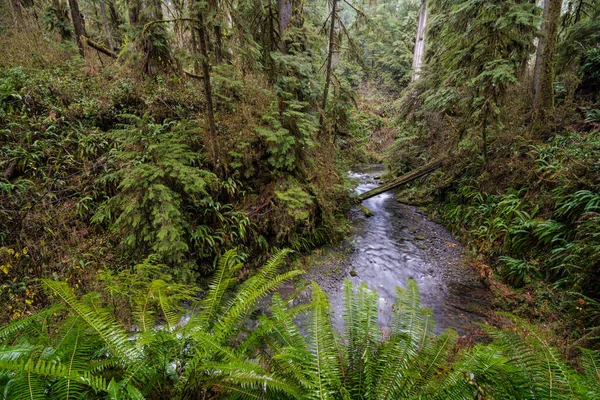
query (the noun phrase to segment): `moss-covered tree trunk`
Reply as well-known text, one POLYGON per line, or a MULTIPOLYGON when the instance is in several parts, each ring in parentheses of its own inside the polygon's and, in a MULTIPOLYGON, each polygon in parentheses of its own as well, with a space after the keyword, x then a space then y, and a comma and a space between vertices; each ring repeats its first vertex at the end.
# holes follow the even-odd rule
POLYGON ((534 70, 533 87, 533 97, 532 104, 534 116, 534 130, 541 134, 547 133, 554 119, 554 94, 553 89, 555 56, 557 36, 562 0, 544 0, 542 35, 539 39, 534 70))
POLYGON ((80 55, 83 57, 85 56, 85 42, 84 44, 85 31, 82 17, 77 0, 69 0, 69 4, 74 30, 76 36, 76 40, 79 50, 80 55))
POLYGON ((113 51, 115 50, 114 42, 113 40, 109 22, 104 1, 105 0, 100 0, 99 2, 104 26, 107 36, 107 42, 110 50, 113 51))
POLYGON ((198 33, 198 41, 200 50, 201 62, 203 77, 204 90, 206 99, 206 108, 209 125, 210 143, 213 163, 216 169, 219 170, 218 144, 216 132, 216 126, 214 116, 214 111, 210 75, 210 62, 208 54, 207 41, 207 36, 204 13, 200 0, 195 2, 198 33))
POLYGON ((422 64, 424 52, 425 44, 426 25, 427 19, 427 9, 426 0, 422 0, 422 5, 420 13, 419 12, 417 33, 415 43, 413 59, 412 72, 411 81, 416 81, 422 68, 422 64))
POLYGON ((335 25, 337 17, 337 0, 332 0, 332 7, 330 16, 331 20, 330 22, 329 43, 328 49, 327 60, 325 83, 321 109, 320 125, 323 130, 324 124, 324 117, 326 110, 329 88, 331 80, 331 73, 333 56, 335 44, 335 25))
POLYGON ((278 8, 279 24, 279 32, 281 45, 281 49, 284 54, 287 53, 287 46, 284 39, 285 31, 286 31, 292 16, 292 4, 290 0, 278 0, 277 3, 278 8))
POLYGON ((54 13, 56 18, 58 22, 57 27, 62 40, 65 41, 70 41, 72 38, 71 30, 69 29, 70 25, 68 15, 68 11, 60 0, 52 0, 52 4, 54 9, 54 13))

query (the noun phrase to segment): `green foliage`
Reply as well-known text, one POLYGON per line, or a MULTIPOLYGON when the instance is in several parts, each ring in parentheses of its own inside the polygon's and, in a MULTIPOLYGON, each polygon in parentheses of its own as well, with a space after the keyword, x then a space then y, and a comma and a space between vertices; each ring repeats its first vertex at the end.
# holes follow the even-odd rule
MULTIPOLYGON (((141 118, 130 116, 135 125, 125 125, 123 129, 110 132, 114 150, 109 153, 107 163, 116 166, 101 179, 108 185, 117 185, 118 193, 104 203, 96 212, 92 221, 98 223, 108 222, 113 233, 120 234, 120 245, 134 257, 154 253, 169 264, 181 264, 193 250, 203 257, 215 256, 217 245, 225 242, 241 244, 245 240, 249 221, 243 214, 235 211, 228 205, 223 205, 214 198, 218 193, 218 186, 223 185, 211 171, 201 168, 202 159, 185 143, 193 127, 182 122, 153 123, 149 117, 141 118)), ((191 272, 184 267, 176 271, 182 280, 191 272)), ((235 191, 236 185, 225 185, 235 191)))
POLYGON ((390 332, 383 333, 377 324, 378 308, 378 295, 363 284, 355 289, 347 280, 345 284, 344 335, 335 332, 330 322, 328 301, 322 290, 313 284, 307 336, 299 335, 299 327, 292 321, 299 311, 287 308, 279 296, 274 297, 272 318, 263 317, 259 326, 247 340, 257 341, 268 348, 268 357, 261 357, 260 366, 252 362, 232 367, 233 355, 216 364, 210 364, 206 383, 223 390, 227 397, 343 399, 391 399, 402 398, 453 399, 472 398, 479 395, 489 398, 587 398, 598 386, 597 377, 586 382, 564 363, 557 354, 538 333, 522 321, 514 320, 518 327, 527 330, 528 336, 485 327, 496 340, 490 345, 479 344, 469 348, 456 347, 456 333, 448 331, 438 337, 433 336, 434 325, 430 310, 422 308, 416 284, 409 280, 406 290, 398 290, 390 332))
MULTIPOLYGON (((508 189, 506 193, 486 192, 476 185, 472 177, 466 177, 459 182, 455 193, 449 196, 444 211, 446 221, 469 240, 471 249, 491 257, 492 263, 498 260, 498 272, 508 282, 518 287, 528 284, 535 286, 540 279, 550 281, 554 289, 561 288, 572 293, 562 301, 554 301, 555 305, 567 313, 578 312, 576 300, 584 298, 596 299, 599 291, 594 283, 600 267, 599 250, 600 196, 598 192, 598 137, 593 134, 570 133, 556 136, 548 143, 531 146, 529 155, 534 162, 528 184, 519 190, 508 189)), ((591 325, 596 319, 596 309, 590 306, 587 320, 591 325)))
MULTIPOLYGON (((242 323, 254 308, 258 300, 274 290, 277 286, 301 273, 296 270, 279 274, 278 270, 287 252, 279 252, 260 270, 237 288, 234 293, 230 293, 240 267, 235 252, 229 251, 221 260, 210 288, 189 321, 182 323, 183 311, 182 300, 189 300, 189 288, 152 278, 160 275, 161 266, 149 260, 138 266, 135 272, 106 277, 109 291, 118 298, 127 295, 139 309, 136 331, 127 331, 110 315, 98 295, 90 294, 78 299, 66 284, 54 281, 44 281, 48 287, 65 305, 59 313, 55 307, 0 329, 0 389, 9 398, 47 399, 98 398, 138 399, 145 398, 170 398, 178 393, 185 395, 187 389, 204 390, 195 386, 197 368, 203 368, 223 356, 234 362, 236 349, 226 347, 244 328, 242 323), (151 310, 154 306, 163 310, 164 326, 155 325, 151 310), (146 325, 139 321, 146 317, 146 325)), ((241 368, 252 362, 240 354, 237 358, 241 368)))
POLYGON ((258 133, 263 136, 267 144, 268 152, 271 154, 268 160, 271 165, 276 168, 286 170, 292 170, 295 168, 296 156, 295 146, 296 140, 292 134, 286 129, 283 128, 281 123, 275 118, 266 114, 263 118, 263 120, 270 125, 264 128, 259 128, 258 133))
MULTIPOLYGON (((533 42, 541 22, 535 4, 521 1, 495 1, 465 0, 461 1, 435 1, 428 3, 428 47, 423 74, 414 86, 418 92, 418 101, 423 103, 419 114, 427 119, 427 128, 440 125, 435 116, 439 116, 449 121, 449 126, 443 128, 454 131, 451 143, 459 145, 461 153, 473 158, 479 149, 486 163, 488 155, 489 146, 494 136, 503 126, 500 111, 509 89, 519 84, 519 78, 525 70, 531 53, 535 50, 533 42)), ((405 102, 415 101, 412 97, 406 96, 405 102)))
POLYGON ((4 72, 3 76, 0 79, 0 119, 6 114, 9 114, 20 108, 22 98, 19 93, 26 81, 27 77, 21 67, 15 67, 4 72))
POLYGON ((562 361, 558 354, 537 331, 525 322, 512 318, 515 329, 508 331, 483 326, 493 340, 491 344, 466 347, 458 345, 455 332, 448 330, 437 338, 431 310, 422 307, 416 283, 409 279, 406 289, 397 289, 391 326, 383 331, 377 324, 379 295, 363 284, 356 288, 347 280, 344 285, 344 334, 336 332, 331 322, 332 317, 327 295, 314 283, 311 304, 290 308, 291 300, 274 293, 270 313, 261 315, 255 329, 247 333, 247 321, 259 299, 274 291, 282 282, 298 276, 301 272, 294 270, 279 274, 278 270, 287 252, 279 252, 257 272, 234 289, 241 266, 235 252, 229 251, 219 261, 217 271, 204 297, 184 322, 180 305, 185 288, 161 292, 172 284, 152 278, 161 275, 160 266, 149 260, 137 267, 136 272, 107 277, 109 292, 122 297, 124 289, 136 304, 147 304, 148 296, 157 297, 155 305, 172 304, 171 312, 164 312, 166 325, 150 325, 128 333, 116 322, 97 295, 91 294, 79 299, 65 283, 44 281, 50 290, 65 304, 13 323, 0 330, 0 388, 10 398, 165 398, 196 398, 200 393, 211 398, 344 399, 394 399, 399 398, 456 399, 473 398, 479 395, 489 398, 550 399, 592 399, 599 390, 596 353, 584 350, 582 363, 585 373, 580 375, 562 361), (300 334, 299 320, 306 321, 306 334, 300 334))
POLYGON ((530 282, 532 278, 536 277, 538 274, 536 267, 527 263, 524 261, 505 256, 501 256, 498 260, 504 262, 505 266, 501 273, 504 278, 510 283, 517 286, 530 282))
MULTIPOLYGON (((387 92, 398 92, 405 88, 410 81, 412 73, 413 50, 417 25, 417 14, 419 10, 420 2, 403 2, 381 1, 379 2, 371 2, 359 10, 349 8, 344 12, 353 23, 349 28, 353 39, 356 43, 351 50, 359 54, 359 63, 365 75, 373 80, 382 89, 387 92)), ((352 81, 357 81, 357 78, 351 78, 351 71, 348 66, 344 65, 344 75, 352 81)), ((348 64, 353 60, 349 59, 343 64, 348 64)))
POLYGON ((278 199, 284 206, 286 210, 295 220, 304 221, 309 218, 311 209, 314 205, 314 197, 305 191, 302 186, 293 181, 291 181, 284 187, 280 191, 276 190, 275 193, 278 199))

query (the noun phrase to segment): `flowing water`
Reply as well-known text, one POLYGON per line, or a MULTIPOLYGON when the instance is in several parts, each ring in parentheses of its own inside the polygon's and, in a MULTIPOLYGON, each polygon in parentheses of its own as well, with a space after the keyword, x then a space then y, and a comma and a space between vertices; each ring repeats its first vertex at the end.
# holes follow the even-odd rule
MULTIPOLYGON (((349 279, 356 285, 365 281, 371 289, 378 291, 380 298, 379 324, 384 327, 389 324, 396 286, 405 287, 409 277, 417 282, 424 306, 431 308, 437 323, 437 333, 450 326, 463 335, 474 321, 481 321, 489 299, 489 293, 485 288, 461 262, 462 247, 443 226, 431 221, 415 207, 399 203, 390 192, 385 192, 361 203, 375 214, 371 217, 365 217, 357 208, 352 211, 353 234, 345 243, 333 249, 325 250, 316 264, 307 275, 307 280, 315 280, 329 295, 336 327, 341 330, 343 326, 342 313, 343 304, 342 289, 344 279, 349 279)), ((381 165, 363 166, 361 172, 351 172, 350 176, 358 180, 357 193, 363 193, 378 186, 378 178, 384 170, 381 165)))

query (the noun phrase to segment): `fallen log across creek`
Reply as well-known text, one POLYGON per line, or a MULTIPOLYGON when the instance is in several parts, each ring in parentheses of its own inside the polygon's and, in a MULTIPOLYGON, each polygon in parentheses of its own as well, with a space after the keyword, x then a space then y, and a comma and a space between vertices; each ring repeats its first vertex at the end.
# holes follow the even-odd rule
POLYGON ((443 163, 443 159, 437 159, 414 170, 404 175, 394 179, 376 188, 361 194, 356 198, 356 202, 359 203, 365 200, 410 182, 421 177, 442 167, 443 163))

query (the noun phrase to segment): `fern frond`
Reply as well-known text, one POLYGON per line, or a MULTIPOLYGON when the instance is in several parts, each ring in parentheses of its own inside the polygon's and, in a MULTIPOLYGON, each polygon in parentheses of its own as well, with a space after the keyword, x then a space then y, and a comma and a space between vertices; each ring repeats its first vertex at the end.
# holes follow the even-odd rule
POLYGON ((255 305, 257 301, 275 290, 283 283, 294 278, 299 275, 304 273, 304 271, 298 270, 292 270, 269 279, 268 281, 261 282, 260 286, 253 287, 251 286, 242 291, 236 293, 234 297, 236 303, 231 307, 219 318, 219 322, 215 328, 215 337, 222 339, 231 333, 234 328, 255 305))
POLYGON ((243 389, 254 391, 258 395, 263 395, 270 392, 274 394, 285 395, 298 398, 302 391, 276 374, 269 374, 265 373, 257 366, 246 363, 237 363, 231 362, 223 363, 207 362, 203 366, 210 376, 211 375, 210 381, 219 385, 223 383, 243 389))
POLYGON ((33 375, 45 377, 64 378, 82 384, 89 386, 98 392, 107 392, 107 387, 106 382, 103 377, 94 375, 86 371, 83 372, 71 370, 69 366, 53 361, 39 360, 36 362, 30 359, 28 360, 18 360, 14 361, 6 360, 0 360, 0 369, 17 373, 23 374, 28 376, 33 375))
POLYGON ((349 377, 348 382, 344 382, 352 394, 370 393, 378 377, 376 371, 377 350, 381 339, 380 329, 377 323, 378 317, 378 301, 379 297, 377 292, 369 290, 366 284, 362 283, 355 292, 350 280, 344 280, 344 303, 345 339, 347 343, 345 347, 346 360, 349 377))
POLYGON ((197 315, 191 319, 188 325, 195 328, 208 329, 214 324, 221 310, 223 298, 226 292, 235 282, 234 274, 241 269, 242 264, 237 261, 237 254, 235 250, 229 250, 219 259, 214 277, 209 286, 209 290, 206 296, 202 301, 200 305, 200 309, 197 315))
POLYGON ((326 295, 314 281, 312 287, 312 296, 313 314, 309 330, 310 334, 309 348, 313 356, 313 362, 311 373, 313 380, 313 385, 309 393, 309 397, 317 399, 325 399, 336 398, 340 391, 341 387, 341 380, 340 359, 335 350, 337 348, 335 335, 330 318, 330 309, 328 300, 326 295))
POLYGON ((43 280, 43 283, 47 286, 74 312, 96 333, 99 335, 109 348, 112 354, 120 358, 128 363, 132 363, 142 358, 142 354, 131 344, 127 335, 117 323, 106 315, 101 315, 95 310, 81 302, 77 299, 69 286, 64 283, 50 280, 43 280))
POLYGON ((41 321, 59 311, 63 308, 61 305, 54 305, 31 315, 14 321, 0 328, 0 342, 9 339, 14 335, 18 334, 26 330, 33 325, 41 321))
POLYGON ((418 376, 417 371, 418 355, 425 345, 427 340, 433 334, 434 324, 431 310, 421 307, 421 300, 416 282, 408 278, 406 290, 396 287, 396 300, 394 304, 394 314, 392 319, 391 336, 382 346, 379 362, 376 366, 379 378, 376 390, 381 399, 391 399, 407 397, 410 391, 410 385, 406 385, 418 376))
POLYGON ((522 385, 526 387, 538 398, 573 398, 577 392, 576 383, 573 379, 575 375, 574 371, 561 360, 556 350, 550 346, 546 340, 528 323, 511 315, 498 313, 512 319, 515 324, 524 331, 524 335, 519 335, 513 332, 496 329, 486 325, 481 325, 508 357, 511 363, 519 368, 522 378, 522 385))

